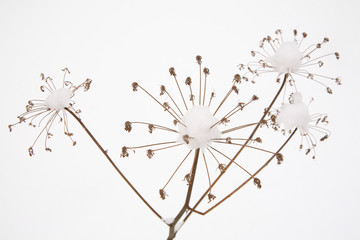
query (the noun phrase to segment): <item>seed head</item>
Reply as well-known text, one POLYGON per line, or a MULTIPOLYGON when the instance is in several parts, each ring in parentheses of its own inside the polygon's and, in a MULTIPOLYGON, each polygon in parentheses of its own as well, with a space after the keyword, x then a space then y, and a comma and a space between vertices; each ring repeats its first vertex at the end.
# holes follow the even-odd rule
POLYGON ((281 153, 277 153, 276 156, 278 166, 279 165, 283 162, 283 155, 281 153))
POLYGON ((132 123, 130 121, 126 121, 125 124, 125 131, 130 132, 132 129, 132 123))
POLYGON ((215 200, 216 196, 210 193, 208 195, 209 202, 207 203, 209 203, 213 200, 215 200))
POLYGON ((191 176, 189 172, 188 174, 186 174, 183 180, 187 182, 187 185, 191 184, 190 183, 191 176))
POLYGON ((175 77, 176 75, 175 70, 172 66, 171 68, 169 68, 170 75, 175 77))
POLYGON ((210 74, 209 69, 205 67, 203 70, 203 72, 205 75, 209 75, 210 74))
POLYGON ((156 127, 152 124, 148 124, 148 130, 150 134, 154 132, 153 131, 155 128, 156 127))
POLYGON ((240 74, 235 74, 234 77, 233 82, 240 83, 241 83, 241 78, 240 74))
POLYGON ((28 150, 30 156, 33 156, 34 154, 33 148, 31 146, 28 150))
POLYGON ((326 135, 324 136, 319 140, 321 141, 325 141, 327 138, 328 140, 328 137, 330 136, 326 135))
POLYGON ((138 90, 138 86, 139 86, 137 82, 133 82, 132 85, 133 90, 134 92, 138 90))
POLYGON ((190 142, 190 138, 189 135, 185 134, 186 135, 182 135, 184 136, 182 137, 184 142, 187 144, 191 143, 190 142))
POLYGON ((262 185, 261 186, 261 182, 259 178, 254 178, 253 183, 254 181, 254 185, 256 185, 258 189, 261 189, 262 185))
POLYGON ((154 155, 154 151, 150 149, 148 149, 147 152, 147 154, 146 154, 149 159, 151 159, 154 155))
POLYGON ((340 58, 340 54, 337 52, 335 52, 336 59, 339 60, 340 58))
POLYGON ((199 55, 197 55, 196 58, 197 63, 200 65, 202 62, 202 57, 199 55))
POLYGON ((163 200, 165 200, 166 196, 168 196, 164 189, 159 189, 160 198, 163 200))
POLYGON ((129 154, 127 150, 129 149, 125 146, 123 146, 121 152, 120 157, 124 157, 122 158, 127 157, 129 157, 129 154))
POLYGON ((224 173, 225 172, 226 164, 220 163, 218 166, 218 169, 222 172, 220 173, 224 173))
POLYGON ((79 114, 81 110, 73 108, 75 103, 72 98, 74 97, 76 91, 80 88, 84 88, 86 92, 90 87, 91 79, 86 79, 84 82, 77 86, 73 85, 70 81, 65 81, 65 75, 70 72, 67 68, 63 68, 64 76, 62 83, 62 87, 57 88, 53 81, 53 79, 42 74, 40 74, 41 80, 46 83, 39 88, 43 92, 48 92, 48 96, 44 99, 30 100, 26 106, 26 111, 17 117, 19 121, 17 123, 9 125, 9 130, 12 131, 12 127, 29 120, 28 125, 33 127, 40 126, 43 122, 45 125, 36 138, 32 146, 28 150, 30 156, 34 155, 33 147, 41 135, 45 133, 45 151, 51 152, 52 150, 47 145, 48 141, 52 135, 50 131, 53 124, 59 117, 59 122, 63 122, 64 126, 64 134, 69 137, 74 147, 76 143, 72 138, 73 134, 69 132, 69 127, 67 115, 67 111, 71 111, 75 114, 79 114), (38 123, 34 122, 38 121, 38 123))

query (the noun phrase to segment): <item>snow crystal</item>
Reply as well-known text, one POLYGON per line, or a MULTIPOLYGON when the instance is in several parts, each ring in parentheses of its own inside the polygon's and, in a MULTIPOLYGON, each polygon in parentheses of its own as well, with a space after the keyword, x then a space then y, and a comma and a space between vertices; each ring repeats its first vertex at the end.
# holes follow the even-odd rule
POLYGON ((285 128, 286 131, 289 131, 295 127, 297 128, 301 128, 302 131, 307 132, 308 132, 309 128, 309 124, 311 121, 311 117, 309 114, 308 108, 306 104, 302 102, 302 97, 301 93, 295 93, 291 96, 293 97, 293 101, 289 104, 283 103, 279 114, 276 119, 277 124, 283 124, 285 128))
POLYGON ((303 57, 302 53, 300 51, 296 42, 294 41, 287 41, 280 45, 280 46, 276 51, 273 56, 267 58, 266 60, 280 73, 287 73, 296 72, 301 66, 301 61, 303 57))
POLYGON ((179 137, 178 141, 184 142, 183 136, 189 136, 189 141, 188 145, 190 149, 204 148, 210 143, 212 139, 220 137, 221 134, 217 126, 211 127, 218 121, 211 113, 208 107, 204 106, 194 106, 193 108, 186 112, 182 119, 182 122, 186 127, 180 124, 178 128, 179 132, 179 137))
POLYGON ((64 88, 54 90, 46 99, 45 102, 46 106, 53 110, 59 110, 64 109, 64 108, 69 106, 70 100, 73 94, 73 93, 70 89, 64 88))

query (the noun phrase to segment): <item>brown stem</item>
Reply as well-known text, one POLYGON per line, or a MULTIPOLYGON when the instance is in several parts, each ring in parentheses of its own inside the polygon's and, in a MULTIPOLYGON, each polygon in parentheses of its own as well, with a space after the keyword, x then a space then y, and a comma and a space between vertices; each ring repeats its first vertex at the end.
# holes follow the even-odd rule
POLYGON ((103 153, 110 163, 130 187, 136 194, 145 204, 158 218, 162 219, 161 215, 154 210, 151 206, 141 195, 136 189, 125 176, 119 169, 107 153, 107 151, 103 148, 92 134, 77 115, 66 107, 65 110, 69 112, 79 123, 90 137, 96 145, 101 151, 103 153))
POLYGON ((199 148, 195 150, 195 153, 194 160, 191 172, 189 185, 188 189, 187 194, 184 205, 177 215, 174 220, 169 226, 169 235, 167 240, 171 240, 175 238, 176 234, 175 227, 185 212, 185 211, 189 209, 189 204, 192 193, 193 183, 194 183, 197 166, 199 155, 200 150, 199 148))

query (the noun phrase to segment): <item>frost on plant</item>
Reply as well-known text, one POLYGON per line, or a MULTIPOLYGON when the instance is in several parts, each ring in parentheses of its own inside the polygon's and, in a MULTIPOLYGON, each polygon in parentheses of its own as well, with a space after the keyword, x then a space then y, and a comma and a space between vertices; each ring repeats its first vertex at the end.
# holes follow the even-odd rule
POLYGON ((185 114, 181 119, 185 126, 178 124, 178 142, 184 142, 188 145, 190 149, 194 149, 199 148, 204 149, 210 144, 212 140, 220 137, 221 133, 218 129, 217 125, 213 126, 218 120, 212 115, 208 106, 195 106, 190 109, 185 114))
POLYGON ((80 110, 75 110, 74 105, 75 103, 72 99, 78 89, 83 88, 86 92, 89 88, 91 83, 91 79, 86 79, 84 82, 77 86, 73 85, 70 81, 65 81, 66 74, 71 72, 65 67, 63 70, 64 74, 61 88, 57 88, 53 81, 53 79, 49 77, 45 77, 44 74, 41 74, 41 80, 45 83, 40 88, 41 92, 48 93, 47 97, 43 100, 35 99, 37 100, 30 100, 26 106, 26 112, 25 112, 18 116, 18 123, 8 125, 11 132, 15 125, 22 123, 28 123, 29 126, 36 127, 40 127, 42 123, 44 125, 33 143, 28 150, 30 156, 34 155, 33 147, 39 138, 44 132, 45 136, 45 150, 52 152, 47 143, 53 134, 50 131, 52 125, 57 118, 63 123, 64 129, 64 134, 68 136, 71 140, 73 145, 77 144, 73 139, 73 133, 69 132, 68 119, 65 108, 73 109, 75 113, 80 113, 80 110))
POLYGON ((324 37, 322 41, 314 44, 305 45, 305 41, 309 34, 303 32, 300 37, 297 30, 293 30, 293 39, 288 39, 284 40, 282 30, 277 29, 274 37, 269 36, 265 37, 259 43, 260 51, 251 51, 251 55, 259 59, 246 65, 242 64, 239 65, 240 70, 246 71, 243 76, 243 79, 248 80, 249 74, 252 75, 251 80, 255 83, 255 77, 262 74, 274 72, 278 74, 277 81, 280 81, 280 76, 287 73, 291 77, 290 84, 295 84, 295 77, 298 76, 302 78, 305 78, 323 85, 328 93, 332 95, 332 90, 328 85, 326 80, 330 80, 334 82, 338 85, 341 85, 341 77, 331 77, 318 73, 312 72, 310 67, 314 66, 323 67, 325 63, 325 59, 332 56, 337 59, 340 59, 340 55, 338 52, 319 54, 322 50, 323 46, 329 42, 329 38, 324 37))
POLYGON ((303 149, 304 140, 305 138, 306 150, 306 155, 313 151, 313 158, 315 158, 315 148, 318 142, 315 134, 321 134, 320 142, 326 140, 330 135, 330 131, 323 127, 319 126, 321 124, 328 124, 327 114, 314 114, 310 115, 308 107, 303 101, 302 93, 296 92, 291 95, 289 103, 283 103, 279 112, 276 118, 276 123, 279 125, 283 124, 287 132, 291 132, 291 130, 295 128, 299 129, 302 139, 300 146, 300 149, 303 149))
POLYGON ((309 128, 309 124, 311 120, 311 117, 309 113, 308 106, 303 102, 301 93, 297 92, 292 95, 292 99, 290 103, 284 103, 282 104, 280 112, 277 117, 276 120, 278 124, 284 124, 285 130, 288 131, 292 130, 294 128, 300 128, 302 132, 308 132, 309 128))
MULTIPOLYGON (((159 191, 160 199, 165 199, 168 195, 165 191, 165 189, 179 169, 194 150, 198 149, 202 150, 200 156, 204 162, 210 187, 212 183, 208 163, 210 161, 216 162, 220 174, 225 173, 227 164, 232 158, 223 153, 218 147, 222 144, 228 144, 237 147, 242 145, 248 138, 233 137, 229 134, 236 132, 241 132, 241 129, 252 127, 258 123, 246 123, 230 128, 226 126, 234 115, 242 111, 251 103, 259 99, 255 94, 248 101, 233 104, 225 115, 219 115, 219 109, 224 107, 226 101, 231 94, 238 95, 239 91, 238 87, 240 83, 240 75, 236 74, 232 80, 227 93, 216 106, 214 102, 215 94, 214 92, 207 93, 207 87, 209 79, 210 71, 207 67, 202 68, 202 56, 196 56, 196 61, 199 67, 200 75, 198 82, 193 82, 192 77, 187 77, 182 81, 178 81, 177 75, 173 66, 169 70, 170 75, 174 80, 178 91, 177 94, 170 93, 163 84, 160 88, 160 96, 165 96, 171 101, 162 103, 136 82, 132 83, 133 92, 140 89, 156 102, 162 109, 168 113, 170 119, 168 126, 163 126, 154 123, 125 121, 125 129, 128 133, 133 129, 134 125, 147 125, 149 133, 158 130, 172 132, 174 137, 166 141, 147 144, 141 146, 123 147, 120 156, 125 157, 130 156, 128 150, 135 150, 143 148, 148 148, 145 155, 150 159, 154 158, 158 151, 174 148, 186 144, 189 150, 183 158, 179 159, 179 165, 172 173, 169 179, 159 191), (180 102, 175 101, 176 97, 181 98, 180 102), (199 89, 195 94, 194 88, 199 89)), ((210 191, 207 195, 209 203, 217 197, 210 191)), ((191 174, 187 173, 183 178, 188 185, 190 182, 191 174)), ((247 170, 238 163, 234 163, 246 174, 251 175, 247 170)), ((261 138, 252 139, 252 143, 261 143, 261 138)))

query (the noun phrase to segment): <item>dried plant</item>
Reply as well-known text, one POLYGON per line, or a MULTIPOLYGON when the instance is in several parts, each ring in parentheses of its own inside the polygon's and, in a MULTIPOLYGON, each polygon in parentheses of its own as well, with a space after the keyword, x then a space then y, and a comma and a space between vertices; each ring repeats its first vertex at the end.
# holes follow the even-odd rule
POLYGON ((75 103, 72 99, 78 89, 83 87, 84 91, 89 90, 92 80, 87 78, 84 82, 77 86, 73 85, 70 81, 65 81, 66 74, 70 74, 70 72, 67 68, 63 68, 64 75, 61 88, 57 88, 52 79, 53 78, 47 77, 41 72, 41 80, 46 83, 39 88, 43 92, 48 92, 48 96, 43 100, 36 99, 28 101, 25 112, 17 117, 19 121, 17 123, 8 125, 11 132, 15 125, 29 121, 28 125, 33 127, 40 126, 43 121, 46 122, 45 125, 40 132, 33 143, 28 150, 30 156, 34 155, 33 147, 41 135, 45 132, 45 150, 51 152, 51 148, 48 147, 47 142, 53 135, 50 130, 55 119, 59 118, 60 122, 63 122, 64 128, 64 134, 71 139, 73 146, 75 146, 77 142, 72 139, 73 133, 69 132, 68 119, 65 109, 70 109, 78 115, 81 111, 74 108, 75 103))
POLYGON ((299 38, 297 30, 293 30, 294 38, 284 42, 281 30, 275 30, 276 38, 266 36, 260 43, 260 51, 251 51, 252 56, 261 58, 250 63, 239 65, 240 73, 236 73, 228 82, 229 86, 225 96, 217 101, 215 92, 209 92, 210 70, 203 66, 202 56, 196 56, 195 60, 199 70, 199 77, 195 81, 190 76, 180 80, 173 66, 168 71, 175 84, 176 93, 170 91, 162 84, 160 88, 160 98, 164 97, 169 101, 161 101, 137 82, 132 83, 133 92, 140 91, 154 101, 160 111, 165 111, 169 118, 167 127, 153 122, 126 121, 123 128, 130 133, 137 126, 145 126, 149 134, 162 131, 170 133, 171 138, 135 146, 122 146, 120 152, 120 158, 131 157, 136 150, 144 149, 144 156, 150 159, 157 158, 157 152, 171 150, 184 146, 188 149, 177 161, 176 169, 169 169, 168 178, 158 189, 159 197, 164 200, 171 196, 171 184, 179 170, 186 167, 184 163, 192 158, 192 165, 181 178, 187 185, 187 190, 182 207, 174 218, 163 218, 137 190, 125 176, 78 116, 80 111, 75 109, 72 98, 77 90, 82 87, 85 91, 89 89, 92 80, 88 79, 77 87, 65 80, 65 75, 70 72, 65 68, 62 88, 57 89, 53 83, 52 79, 41 74, 41 78, 46 84, 40 90, 50 92, 44 100, 30 100, 26 108, 26 112, 18 116, 19 122, 9 125, 10 132, 15 125, 28 121, 30 126, 40 125, 42 121, 47 121, 29 149, 30 156, 34 155, 33 148, 39 137, 45 132, 45 150, 51 151, 46 142, 52 136, 50 129, 57 116, 64 124, 64 132, 76 145, 68 128, 67 112, 76 119, 114 168, 136 194, 159 219, 169 226, 169 240, 174 239, 178 231, 193 213, 205 215, 216 208, 248 183, 252 181, 256 188, 262 188, 263 184, 258 175, 275 158, 280 165, 285 159, 281 152, 296 132, 300 132, 301 138, 300 149, 305 148, 305 154, 311 153, 314 159, 316 144, 330 137, 330 131, 323 127, 329 122, 326 114, 310 114, 308 108, 303 99, 304 91, 300 92, 296 84, 298 77, 308 79, 325 87, 326 91, 331 94, 332 90, 326 80, 332 80, 337 86, 341 84, 340 77, 330 77, 312 72, 308 68, 314 65, 323 67, 325 58, 333 54, 339 60, 339 53, 334 53, 314 56, 329 39, 325 37, 322 42, 303 48, 303 42, 307 35, 303 32, 299 38), (264 106, 264 111, 258 112, 257 121, 250 122, 234 120, 235 115, 245 113, 259 98, 256 94, 247 99, 242 99, 237 102, 231 101, 231 97, 240 95, 241 91, 240 84, 255 83, 256 78, 268 78, 274 72, 274 84, 277 89, 269 103, 264 106), (230 166, 238 169, 244 178, 225 195, 217 196, 214 187, 219 185, 219 180, 228 174, 230 166), (207 176, 205 190, 198 199, 192 199, 196 173, 201 169, 198 161, 202 161, 207 176), (286 138, 277 143, 270 140, 271 150, 258 145, 270 142, 257 135, 261 127, 277 136, 283 134, 286 138), (263 154, 262 161, 255 167, 247 168, 252 159, 242 157, 240 162, 239 157, 246 149, 263 154), (235 154, 229 155, 221 146, 233 147, 235 154), (207 206, 205 211, 198 210, 199 205, 207 198, 207 206), (215 164, 218 171, 211 173, 209 166, 215 164), (289 104, 284 101, 287 96, 289 104), (34 120, 40 120, 35 125, 34 120), (196 203, 191 206, 190 201, 196 203), (279 100, 281 93, 283 97, 279 100))

